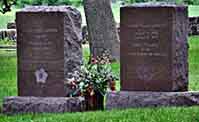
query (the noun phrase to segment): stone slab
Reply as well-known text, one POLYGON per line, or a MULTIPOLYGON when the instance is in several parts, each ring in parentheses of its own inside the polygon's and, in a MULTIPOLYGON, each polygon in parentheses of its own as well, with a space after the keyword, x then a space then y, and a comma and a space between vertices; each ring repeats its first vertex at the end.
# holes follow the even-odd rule
POLYGON ((199 17, 189 17, 189 35, 199 35, 199 17))
POLYGON ((80 97, 73 98, 59 97, 5 97, 3 103, 3 110, 2 110, 4 114, 12 115, 14 114, 33 113, 56 113, 73 112, 78 112, 85 111, 85 103, 84 98, 80 97))
POLYGON ((16 23, 14 22, 11 22, 7 23, 7 29, 16 29, 16 23))
POLYGON ((131 6, 127 6, 121 7, 120 39, 121 43, 121 71, 121 89, 125 91, 165 91, 169 92, 176 91, 187 91, 188 87, 188 45, 187 41, 188 35, 188 12, 186 6, 179 6, 171 4, 157 4, 159 3, 150 4, 144 3, 146 4, 136 4, 131 6))
POLYGON ((16 14, 17 35, 17 45, 18 81, 18 92, 19 96, 31 96, 44 97, 48 96, 53 97, 64 97, 68 95, 68 88, 64 86, 69 76, 69 73, 73 73, 75 71, 80 70, 80 66, 82 63, 82 54, 81 39, 82 41, 81 32, 81 15, 79 11, 73 7, 67 6, 31 6, 23 9, 16 14))
POLYGON ((107 95, 106 107, 108 110, 113 109, 123 109, 130 108, 149 107, 159 107, 164 106, 162 107, 177 106, 192 106, 199 105, 199 92, 134 92, 122 91, 120 92, 109 92, 107 95))

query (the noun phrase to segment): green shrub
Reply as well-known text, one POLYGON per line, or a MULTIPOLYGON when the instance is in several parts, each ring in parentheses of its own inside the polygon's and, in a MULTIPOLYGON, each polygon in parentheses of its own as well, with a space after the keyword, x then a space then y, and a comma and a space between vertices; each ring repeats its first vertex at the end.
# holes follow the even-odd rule
POLYGON ((185 0, 185 4, 186 3, 190 5, 199 5, 199 0, 185 0))
POLYGON ((82 5, 82 0, 17 0, 17 6, 22 7, 24 7, 26 5, 71 5, 78 6, 82 5))

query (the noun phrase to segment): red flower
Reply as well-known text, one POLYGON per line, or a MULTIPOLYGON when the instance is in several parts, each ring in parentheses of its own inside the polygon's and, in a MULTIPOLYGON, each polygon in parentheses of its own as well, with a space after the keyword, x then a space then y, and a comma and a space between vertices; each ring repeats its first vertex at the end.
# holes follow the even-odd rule
POLYGON ((72 81, 71 83, 70 81, 70 87, 73 89, 77 88, 76 87, 76 81, 72 81))
POLYGON ((89 85, 88 89, 87 87, 87 91, 91 97, 92 96, 94 95, 94 91, 93 86, 89 85))
POLYGON ((91 64, 97 64, 99 62, 94 58, 91 59, 91 64))
POLYGON ((115 81, 113 81, 111 80, 109 85, 110 89, 110 90, 115 91, 116 89, 116 85, 115 81))

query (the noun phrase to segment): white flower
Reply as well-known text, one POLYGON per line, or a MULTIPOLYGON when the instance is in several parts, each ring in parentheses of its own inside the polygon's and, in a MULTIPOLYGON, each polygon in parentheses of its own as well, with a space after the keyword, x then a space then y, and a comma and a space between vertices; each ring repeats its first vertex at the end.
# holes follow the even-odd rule
POLYGON ((74 72, 73 76, 78 77, 79 76, 79 72, 78 71, 74 71, 74 72))
POLYGON ((67 79, 70 84, 72 82, 75 81, 75 78, 73 77, 71 78, 69 78, 67 79))
POLYGON ((82 82, 79 84, 79 85, 81 89, 84 85, 84 82, 82 82))
POLYGON ((80 102, 81 101, 85 101, 85 98, 83 97, 79 97, 80 102))
POLYGON ((101 81, 100 80, 96 80, 96 83, 100 83, 101 81))

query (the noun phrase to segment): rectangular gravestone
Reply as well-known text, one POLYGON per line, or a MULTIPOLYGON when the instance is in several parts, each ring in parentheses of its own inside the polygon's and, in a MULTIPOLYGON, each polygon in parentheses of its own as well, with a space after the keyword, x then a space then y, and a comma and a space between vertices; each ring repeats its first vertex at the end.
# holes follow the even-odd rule
POLYGON ((187 30, 188 20, 188 16, 187 7, 185 6, 170 5, 161 3, 159 4, 151 4, 149 3, 145 4, 141 3, 130 6, 126 6, 121 8, 121 30, 120 34, 121 44, 121 86, 122 90, 139 91, 186 91, 188 87, 188 47, 187 40, 188 34, 187 30))
POLYGON ((199 35, 199 17, 190 17, 189 20, 189 35, 199 35))
POLYGON ((17 33, 17 44, 18 66, 18 90, 19 96, 39 96, 43 97, 50 96, 62 97, 66 96, 66 90, 64 87, 65 80, 68 73, 73 71, 78 70, 81 63, 81 44, 80 42, 81 38, 79 38, 81 23, 81 17, 80 13, 76 10, 72 8, 68 7, 44 7, 30 7, 17 13, 16 17, 17 33))

